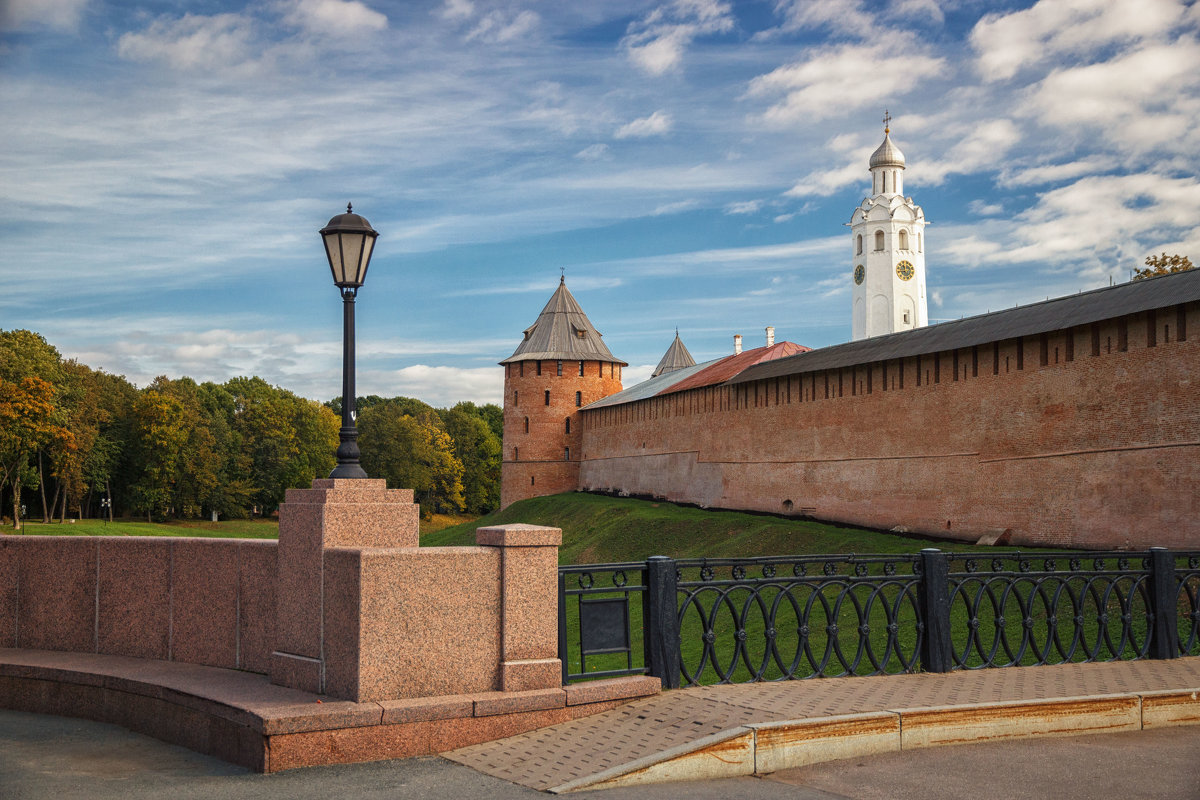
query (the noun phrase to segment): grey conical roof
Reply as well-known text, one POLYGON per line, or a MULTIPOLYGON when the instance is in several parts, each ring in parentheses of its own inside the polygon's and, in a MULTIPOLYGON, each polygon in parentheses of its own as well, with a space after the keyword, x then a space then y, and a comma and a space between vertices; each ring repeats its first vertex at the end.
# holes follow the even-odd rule
POLYGON ((676 330, 675 338, 650 377, 654 377, 688 367, 694 366, 696 363, 679 336, 678 330, 676 330))
POLYGON ((565 285, 565 279, 560 279, 559 286, 539 315, 535 323, 524 331, 524 339, 510 357, 500 364, 529 360, 586 360, 612 362, 625 367, 626 363, 614 357, 602 340, 602 336, 591 323, 576 300, 565 285))

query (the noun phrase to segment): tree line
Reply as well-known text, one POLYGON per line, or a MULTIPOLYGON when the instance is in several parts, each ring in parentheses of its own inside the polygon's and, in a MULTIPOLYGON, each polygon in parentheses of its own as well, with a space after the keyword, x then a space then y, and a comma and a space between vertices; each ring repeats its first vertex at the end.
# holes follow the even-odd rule
MULTIPOLYGON (((340 398, 322 405, 255 377, 236 377, 221 384, 161 376, 141 389, 120 377, 64 357, 39 334, 26 330, 0 331, 0 513, 16 528, 23 517, 63 520, 68 517, 135 516, 151 520, 269 515, 279 507, 288 488, 304 487, 333 469, 340 425, 340 398)), ((499 505, 501 408, 463 403, 440 410, 412 398, 357 398, 362 464, 371 477, 385 478, 392 487, 413 488, 424 512, 486 513, 499 505)))

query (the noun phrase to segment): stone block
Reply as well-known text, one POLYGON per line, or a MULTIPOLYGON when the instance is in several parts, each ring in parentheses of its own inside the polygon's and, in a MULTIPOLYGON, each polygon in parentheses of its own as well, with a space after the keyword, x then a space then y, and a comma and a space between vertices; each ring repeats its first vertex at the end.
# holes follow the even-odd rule
POLYGON ((901 717, 901 749, 1047 735, 1077 735, 1091 732, 1104 733, 1141 729, 1140 699, 1135 695, 1108 695, 1104 696, 899 710, 901 717))
POLYGON ((96 596, 97 588, 96 539, 69 537, 27 537, 22 540, 19 552, 18 603, 20 618, 18 633, 18 646, 24 648, 92 652, 96 651, 96 596))
POLYGON ((478 528, 476 532, 476 544, 483 546, 508 547, 523 547, 546 546, 560 547, 562 542, 562 529, 518 523, 514 524, 478 528))
POLYGON ((0 535, 0 647, 17 647, 18 579, 18 552, 19 542, 7 537, 0 535))
POLYGON ((517 692, 537 689, 562 688, 562 664, 558 658, 532 660, 506 661, 501 663, 501 690, 505 692, 517 692))
POLYGON ((97 620, 97 652, 153 659, 166 659, 170 657, 171 604, 171 541, 167 539, 98 537, 96 541, 98 565, 97 620))
POLYGON ((171 660, 229 668, 238 668, 238 540, 181 539, 172 543, 172 604, 173 614, 171 660))
POLYGON ((479 717, 526 712, 565 707, 565 692, 560 688, 516 692, 495 692, 478 695, 474 698, 474 716, 479 717))
POLYGON ((580 705, 641 697, 656 694, 661 691, 661 679, 650 676, 628 676, 616 678, 591 681, 573 684, 563 687, 566 694, 566 702, 568 706, 580 705))
POLYGON ((749 726, 756 731, 755 772, 761 774, 844 758, 899 751, 901 747, 901 715, 891 712, 874 712, 749 726))
POLYGON ((1143 728, 1154 728, 1170 726, 1200 724, 1200 690, 1193 689, 1180 691, 1170 690, 1142 693, 1141 700, 1142 724, 1143 728))
POLYGON ((395 724, 470 717, 474 716, 474 698, 469 695, 452 695, 448 696, 383 701, 379 703, 383 710, 383 724, 395 724))
POLYGON ((359 702, 493 691, 500 686, 500 554, 495 548, 450 547, 441 548, 326 550, 326 630, 327 692, 359 702), (359 585, 355 607, 354 573, 357 569, 359 585), (358 651, 353 652, 356 624, 358 651))
POLYGON ((276 601, 277 563, 278 545, 273 541, 242 541, 238 549, 239 562, 238 647, 239 669, 269 674, 275 643, 277 607, 276 601))

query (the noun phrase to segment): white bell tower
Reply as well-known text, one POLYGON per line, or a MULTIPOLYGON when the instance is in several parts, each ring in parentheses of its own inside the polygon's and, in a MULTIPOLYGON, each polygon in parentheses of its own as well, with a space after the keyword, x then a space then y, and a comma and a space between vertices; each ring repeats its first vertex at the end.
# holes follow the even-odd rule
POLYGON ((872 194, 857 207, 850 222, 852 237, 852 339, 857 340, 928 325, 924 252, 925 219, 922 209, 903 193, 904 155, 890 140, 890 114, 884 113, 884 141, 871 156, 872 194))

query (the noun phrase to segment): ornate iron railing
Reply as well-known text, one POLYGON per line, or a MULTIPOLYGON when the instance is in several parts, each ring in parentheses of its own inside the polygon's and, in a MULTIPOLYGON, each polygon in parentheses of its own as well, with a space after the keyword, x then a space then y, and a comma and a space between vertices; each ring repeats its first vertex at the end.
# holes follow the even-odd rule
POLYGON ((1048 552, 946 553, 931 548, 912 555, 854 555, 678 560, 656 557, 644 562, 560 567, 559 636, 564 681, 643 673, 658 675, 667 686, 923 671, 1200 655, 1200 552, 1174 552, 1154 547, 1147 552, 1059 553, 1048 552))

